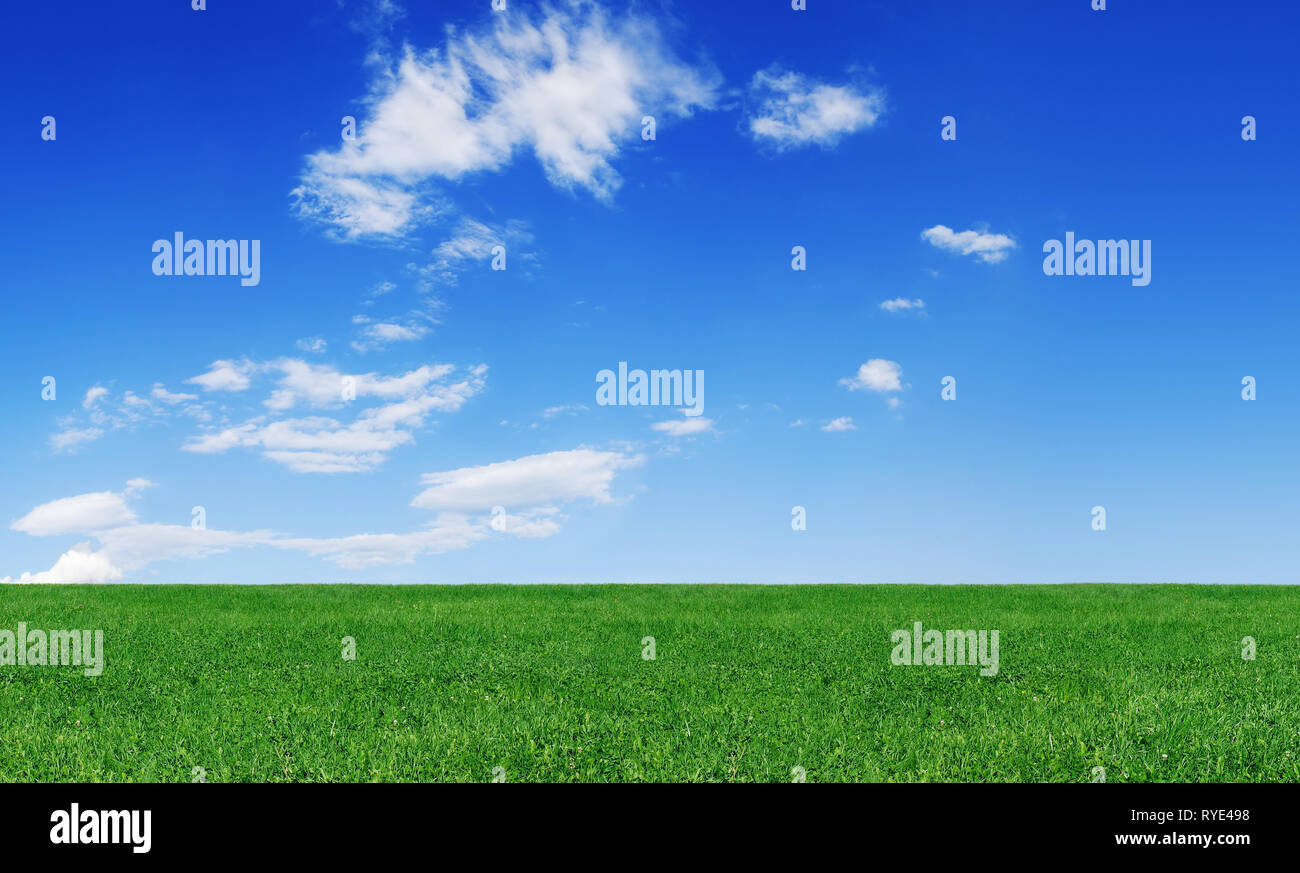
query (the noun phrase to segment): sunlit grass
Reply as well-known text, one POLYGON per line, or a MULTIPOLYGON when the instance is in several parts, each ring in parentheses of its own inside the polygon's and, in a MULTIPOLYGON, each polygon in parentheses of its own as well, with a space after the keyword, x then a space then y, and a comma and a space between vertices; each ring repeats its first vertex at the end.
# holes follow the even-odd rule
POLYGON ((168 586, 6 587, 0 591, 0 626, 104 630, 106 669, 94 679, 71 667, 0 667, 0 780, 189 781, 198 766, 210 781, 490 780, 497 766, 509 781, 790 781, 793 766, 805 767, 808 781, 929 780, 1090 781, 1101 766, 1108 781, 1300 780, 1300 588, 1176 586, 858 587, 587 586, 571 587, 168 586), (889 634, 918 620, 927 628, 1000 630, 1000 670, 983 678, 975 667, 894 667, 889 634), (1241 658, 1244 636, 1257 640, 1256 660, 1241 658), (356 638, 356 660, 341 657, 346 635, 356 638), (655 637, 656 660, 641 657, 645 636, 655 637))

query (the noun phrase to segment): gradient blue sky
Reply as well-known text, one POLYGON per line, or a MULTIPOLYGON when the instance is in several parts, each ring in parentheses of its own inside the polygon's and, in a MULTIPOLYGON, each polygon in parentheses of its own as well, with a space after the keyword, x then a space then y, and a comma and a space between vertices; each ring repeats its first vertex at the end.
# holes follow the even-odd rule
POLYGON ((1115 2, 1099 13, 1085 0, 890 3, 811 0, 803 13, 784 2, 543 4, 514 0, 500 13, 486 0, 421 3, 173 3, 38 5, 10 10, 3 40, 5 307, 0 379, 6 401, 0 578, 58 581, 255 582, 1296 582, 1298 374, 1295 228, 1297 133, 1294 3, 1115 2), (596 373, 618 365, 705 371, 704 423, 681 435, 675 408, 596 406, 596 373), (1042 244, 1070 231, 1086 239, 1151 239, 1152 280, 1044 276, 1042 244), (261 279, 153 276, 151 244, 180 231, 188 238, 261 240, 261 279), (932 244, 921 233, 938 225, 992 242, 992 259, 932 244), (345 404, 330 394, 344 374, 381 389, 345 404), (852 390, 852 377, 870 360, 885 378, 852 390), (492 271, 484 247, 505 244, 508 269, 492 271), (356 116, 358 140, 341 142, 342 116, 356 116), (657 140, 641 140, 641 115, 657 117, 657 140), (923 299, 923 309, 885 311, 882 302, 923 299), (1242 141, 1241 118, 1257 117, 1258 141, 1242 141), (957 141, 940 140, 944 115, 957 117, 957 141), (808 270, 790 269, 794 245, 807 247, 808 270), (807 531, 791 530, 791 507, 806 507, 807 531), (940 399, 942 377, 957 379, 957 400, 940 399), (1242 377, 1257 379, 1258 400, 1241 399, 1242 377), (1107 531, 1091 529, 1095 505, 1107 507, 1107 531), (495 505, 507 509, 506 531, 489 524, 495 505), (56 117, 56 140, 40 137, 45 115, 56 117), (191 528, 193 506, 205 507, 206 530, 191 528), (358 213, 356 192, 385 199, 358 213), (43 377, 57 379, 56 399, 42 399, 43 377), (222 360, 233 377, 203 379, 222 360))

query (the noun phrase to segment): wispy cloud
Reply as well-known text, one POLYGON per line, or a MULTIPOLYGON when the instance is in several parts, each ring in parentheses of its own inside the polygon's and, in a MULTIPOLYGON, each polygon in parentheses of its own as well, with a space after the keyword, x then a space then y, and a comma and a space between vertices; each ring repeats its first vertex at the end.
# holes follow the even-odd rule
POLYGON ((680 419, 658 422, 652 425, 652 429, 666 434, 672 437, 680 437, 691 436, 714 431, 714 422, 710 419, 702 417, 680 419))
POLYGON ((99 385, 90 389, 83 401, 82 410, 56 419, 57 430, 49 438, 50 448, 57 453, 74 453, 114 431, 131 430, 143 424, 160 422, 180 414, 199 421, 210 420, 211 413, 207 405, 196 395, 169 391, 161 382, 154 384, 146 397, 128 389, 117 394, 99 385))
POLYGON ((236 545, 249 545, 268 541, 272 535, 264 531, 242 533, 197 529, 187 525, 141 524, 126 501, 153 483, 137 478, 129 481, 123 492, 96 492, 58 499, 36 507, 11 525, 11 529, 40 537, 74 534, 94 538, 102 547, 95 551, 88 543, 80 544, 63 553, 49 570, 0 579, 0 583, 47 584, 103 583, 121 580, 125 574, 158 560, 183 557, 197 557, 225 550, 236 545))
POLYGON ((127 501, 152 483, 144 479, 131 479, 122 492, 95 492, 42 503, 11 525, 11 529, 39 537, 73 534, 95 540, 99 548, 83 542, 63 553, 49 570, 0 579, 0 584, 80 584, 122 581, 157 561, 200 558, 235 548, 262 546, 298 551, 323 558, 349 570, 378 565, 408 564, 420 556, 467 548, 498 533, 528 539, 552 536, 561 531, 561 506, 581 499, 598 506, 619 502, 609 492, 617 473, 643 463, 643 457, 625 452, 581 448, 425 475, 421 482, 426 486, 411 503, 416 507, 435 510, 438 514, 421 529, 403 533, 361 533, 335 537, 292 536, 267 530, 241 531, 195 528, 189 525, 141 523, 127 501))
POLYGON ((50 445, 55 452, 74 452, 80 447, 88 443, 96 441, 105 434, 105 429, 93 427, 66 427, 51 436, 50 445))
POLYGON ((525 248, 533 243, 533 235, 522 222, 512 221, 496 226, 468 218, 461 218, 451 235, 433 250, 430 262, 419 270, 423 289, 427 290, 436 285, 456 285, 460 274, 470 265, 477 264, 486 267, 495 248, 501 246, 506 253, 507 263, 530 262, 535 261, 535 254, 525 248))
POLYGON ((82 404, 83 408, 88 409, 94 406, 100 399, 109 394, 109 390, 104 387, 96 385, 88 390, 84 396, 82 404))
POLYGON ((362 328, 361 337, 350 344, 353 349, 360 352, 384 349, 394 343, 415 341, 427 336, 431 330, 427 325, 415 323, 377 322, 369 324, 362 328))
POLYGON ((155 383, 149 395, 154 399, 170 406, 174 406, 178 404, 194 402, 198 400, 198 396, 193 394, 170 392, 166 388, 162 383, 155 383))
POLYGON ((577 403, 572 403, 549 407, 544 410, 542 414, 544 418, 552 418, 558 415, 564 414, 572 416, 590 409, 586 405, 577 403))
POLYGON ((371 89, 369 117, 360 120, 356 139, 308 156, 300 185, 292 192, 299 215, 325 222, 345 238, 400 236, 422 220, 447 210, 435 187, 477 172, 501 170, 519 153, 532 152, 553 186, 585 191, 607 201, 622 183, 613 163, 624 143, 638 135, 641 116, 685 117, 716 102, 717 74, 679 59, 653 20, 636 15, 607 16, 594 2, 572 2, 532 15, 512 8, 510 15, 493 15, 487 28, 448 29, 441 48, 423 51, 407 46, 400 56, 380 60, 381 71, 371 89))
POLYGON ((608 503, 613 499, 608 491, 617 472, 641 464, 643 457, 622 452, 582 448, 524 457, 516 460, 425 475, 421 481, 428 487, 412 500, 413 506, 431 509, 467 511, 483 510, 498 504, 510 508, 542 506, 582 498, 598 503, 608 503))
POLYGON ((320 337, 308 337, 297 340, 296 347, 301 351, 313 354, 322 354, 327 350, 328 346, 327 341, 320 337))
POLYGON ((214 429, 197 436, 182 446, 183 450, 204 454, 223 453, 238 447, 257 449, 268 459, 301 473, 363 472, 381 465, 393 449, 414 442, 414 433, 425 426, 430 413, 456 411, 484 388, 487 368, 482 365, 469 368, 457 382, 447 379, 457 369, 449 365, 425 366, 398 376, 384 377, 373 374, 346 375, 333 368, 294 359, 281 359, 266 366, 281 373, 276 386, 263 404, 274 416, 301 404, 317 408, 343 408, 373 398, 389 402, 364 408, 349 422, 322 415, 294 418, 278 418, 259 415, 238 424, 214 429))

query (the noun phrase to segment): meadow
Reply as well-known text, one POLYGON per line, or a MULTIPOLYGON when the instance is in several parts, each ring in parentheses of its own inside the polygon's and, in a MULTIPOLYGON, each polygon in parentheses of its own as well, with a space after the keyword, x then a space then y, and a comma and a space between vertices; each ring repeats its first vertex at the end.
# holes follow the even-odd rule
POLYGON ((0 781, 760 781, 830 781, 1095 781, 1162 781, 1300 781, 1300 589, 1294 587, 1081 585, 1077 586, 133 586, 5 586, 0 592, 2 628, 103 629, 105 664, 99 677, 70 666, 0 666, 0 781), (998 629, 1001 659, 996 675, 982 676, 976 666, 894 666, 890 634, 917 621, 932 629, 998 629), (1245 636, 1255 640, 1255 659, 1242 658, 1245 636), (345 636, 355 640, 355 659, 346 658, 345 636))

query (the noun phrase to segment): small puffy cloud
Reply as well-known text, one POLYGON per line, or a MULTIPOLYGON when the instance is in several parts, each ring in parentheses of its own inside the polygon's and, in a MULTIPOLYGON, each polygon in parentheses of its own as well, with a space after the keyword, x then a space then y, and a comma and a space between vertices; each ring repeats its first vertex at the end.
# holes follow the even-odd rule
POLYGON ((996 263, 1005 259, 1009 251, 1017 246, 1014 239, 1004 234, 995 234, 984 231, 968 230, 957 232, 944 225, 937 225, 923 231, 921 235, 923 239, 940 249, 965 255, 974 255, 986 263, 996 263))
POLYGON ((876 124, 885 107, 883 92, 878 89, 859 90, 851 86, 825 84, 799 74, 774 67, 757 73, 750 85, 750 98, 754 105, 748 120, 749 133, 758 141, 770 143, 783 150, 812 145, 833 146, 844 136, 876 124))
POLYGON ((55 500, 35 507, 28 514, 12 523, 10 529, 34 536, 49 536, 73 533, 85 533, 130 523, 136 519, 135 514, 127 505, 122 495, 109 491, 83 494, 55 500))
POLYGON ((498 505, 509 508, 534 507, 583 498, 599 503, 611 503, 610 487, 617 472, 640 464, 643 458, 618 452, 582 448, 536 455, 482 466, 462 468, 423 476, 422 483, 428 487, 414 498, 412 506, 428 509, 462 511, 483 511, 498 505))
POLYGON ((841 432, 845 431, 856 430, 856 426, 854 425, 851 417, 839 417, 822 426, 821 430, 827 432, 841 432))
POLYGON ((855 376, 840 379, 839 384, 853 390, 865 390, 877 392, 899 391, 902 387, 901 383, 902 371, 901 365, 896 362, 883 359, 872 359, 861 365, 855 376))
POLYGON ((899 297, 889 300, 883 301, 880 305, 880 309, 891 313, 895 312, 918 311, 924 310, 925 304, 923 300, 919 298, 913 299, 899 297))
POLYGON ((673 437, 679 437, 690 436, 713 431, 714 425, 713 420, 702 417, 696 417, 679 420, 671 420, 659 422, 652 425, 652 429, 666 434, 673 437))
POLYGON ((205 391, 226 391, 237 392, 245 390, 250 387, 251 381, 250 377, 256 370, 256 366, 248 360, 237 361, 220 360, 213 363, 206 373, 190 378, 186 382, 198 385, 205 391))

